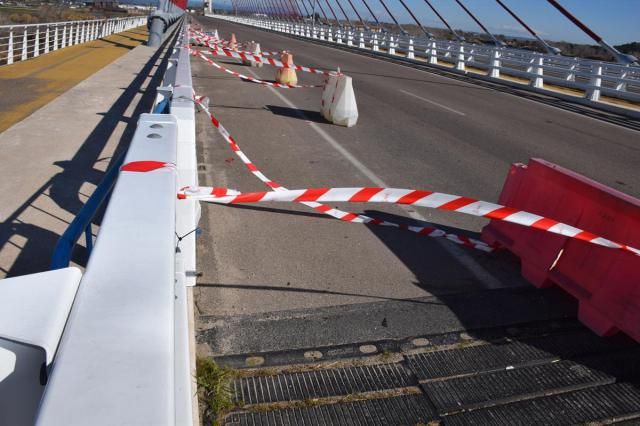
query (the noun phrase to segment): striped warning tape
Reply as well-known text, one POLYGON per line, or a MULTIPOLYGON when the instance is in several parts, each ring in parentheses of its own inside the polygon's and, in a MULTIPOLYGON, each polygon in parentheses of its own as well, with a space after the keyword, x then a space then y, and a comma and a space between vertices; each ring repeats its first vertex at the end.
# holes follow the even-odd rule
MULTIPOLYGON (((278 55, 282 53, 281 51, 261 51, 257 54, 253 52, 234 49, 227 47, 230 41, 218 39, 206 35, 198 36, 193 34, 189 36, 201 44, 206 45, 211 48, 223 49, 223 50, 241 53, 249 55, 269 56, 273 56, 278 55)), ((241 45, 245 45, 248 43, 238 44, 241 45)))
POLYGON ((255 61, 255 62, 268 64, 276 67, 293 69, 304 72, 329 76, 335 75, 339 75, 339 73, 335 71, 320 70, 312 67, 307 67, 293 64, 289 65, 277 60, 270 58, 264 58, 254 55, 220 49, 213 49, 208 52, 203 53, 209 53, 213 55, 222 55, 247 61, 255 61))
POLYGON ((606 239, 592 233, 548 218, 524 211, 492 203, 455 195, 421 190, 369 187, 343 188, 317 188, 268 192, 246 193, 218 196, 225 189, 206 187, 196 187, 182 189, 178 194, 179 199, 194 199, 221 204, 253 203, 262 202, 366 202, 402 204, 457 212, 516 224, 576 239, 604 247, 622 250, 640 256, 640 249, 606 239))
MULTIPOLYGON (((494 247, 490 246, 482 241, 467 237, 453 234, 434 227, 420 226, 412 226, 385 221, 354 213, 342 211, 316 202, 303 202, 303 204, 325 214, 343 221, 349 222, 392 227, 405 230, 432 237, 444 237, 453 242, 487 252, 493 251, 494 247)), ((287 189, 278 183, 270 179, 260 171, 242 151, 235 140, 224 127, 203 103, 201 97, 195 96, 194 100, 208 116, 214 126, 251 173, 267 186, 275 191, 286 191, 287 189)), ((239 195, 239 192, 222 188, 214 188, 212 193, 217 197, 229 195, 239 195)))
POLYGON ((235 49, 231 49, 227 47, 221 46, 213 46, 209 45, 209 47, 219 49, 226 51, 236 52, 239 53, 252 56, 273 56, 282 54, 282 52, 280 51, 274 51, 270 52, 266 51, 261 51, 257 53, 235 49))
POLYGON ((259 84, 280 88, 285 88, 289 89, 294 88, 317 88, 325 86, 323 85, 297 85, 285 84, 270 82, 265 81, 250 77, 228 69, 203 55, 202 52, 192 49, 192 55, 201 57, 203 59, 211 65, 220 70, 226 72, 239 78, 253 82, 259 84))

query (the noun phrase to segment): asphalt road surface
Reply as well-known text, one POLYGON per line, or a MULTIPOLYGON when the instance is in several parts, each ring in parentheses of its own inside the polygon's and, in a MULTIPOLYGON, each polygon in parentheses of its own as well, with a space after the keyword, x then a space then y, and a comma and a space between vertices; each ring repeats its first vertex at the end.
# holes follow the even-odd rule
MULTIPOLYGON (((195 91, 211 99, 211 109, 254 163, 265 175, 292 189, 313 187, 378 186, 425 189, 496 201, 510 165, 536 156, 558 164, 636 197, 640 196, 640 133, 631 128, 592 118, 590 114, 568 111, 559 100, 534 101, 528 95, 495 90, 488 87, 381 60, 209 18, 199 20, 208 31, 216 28, 224 39, 234 32, 239 42, 257 40, 263 50, 291 50, 297 64, 342 71, 352 77, 359 110, 358 125, 349 129, 329 124, 319 115, 321 89, 274 89, 244 81, 215 69, 199 58, 192 58, 195 91)), ((417 331, 410 326, 417 312, 402 317, 403 302, 432 300, 432 296, 476 294, 487 290, 529 286, 519 275, 517 260, 506 253, 488 254, 402 231, 339 222, 297 205, 279 204, 232 207, 203 204, 198 264, 201 269, 196 295, 199 322, 201 351, 218 355, 330 345, 374 339, 399 338, 417 331), (246 325, 270 322, 285 324, 291 318, 332 319, 320 334, 311 323, 307 329, 299 321, 287 340, 286 330, 276 338, 265 331, 258 333, 246 325), (348 326, 373 311, 378 313, 369 330, 348 326), (397 321, 388 323, 385 308, 397 321)), ((202 113, 197 126, 201 185, 228 187, 243 191, 262 191, 266 188, 246 170, 202 113)), ((476 236, 486 222, 478 218, 423 209, 350 204, 345 209, 403 223, 426 221, 460 234, 476 236)), ((217 62, 243 73, 271 81, 275 75, 274 67, 248 68, 233 60, 218 58, 217 62)), ((297 73, 301 84, 321 84, 321 76, 297 73)), ((500 316, 500 304, 492 305, 488 297, 481 308, 500 316)), ((473 321, 458 312, 453 312, 460 322, 473 321)), ((432 309, 425 302, 420 309, 432 309)))

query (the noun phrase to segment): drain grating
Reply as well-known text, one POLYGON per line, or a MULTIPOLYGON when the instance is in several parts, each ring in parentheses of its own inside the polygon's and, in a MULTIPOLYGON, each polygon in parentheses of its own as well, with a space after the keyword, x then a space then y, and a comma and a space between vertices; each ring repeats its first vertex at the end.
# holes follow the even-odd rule
POLYGON ((564 361, 555 363, 462 377, 446 380, 429 382, 421 385, 442 414, 460 410, 500 404, 525 399, 543 396, 564 391, 570 391, 598 385, 603 385, 613 383, 615 379, 604 373, 598 372, 571 361, 564 361))
POLYGON ((392 364, 370 365, 307 371, 301 372, 247 377, 235 380, 232 389, 236 400, 246 404, 269 403, 283 401, 299 401, 308 399, 347 395, 375 391, 408 387, 416 385, 417 381, 410 372, 399 363, 392 364))
POLYGON ((612 384, 612 385, 597 387, 565 394, 551 396, 457 414, 445 418, 444 425, 515 425, 555 425, 582 424, 590 422, 606 422, 631 418, 640 417, 640 390, 628 384, 612 384))
POLYGON ((577 355, 592 353, 624 347, 626 343, 619 344, 602 339, 589 332, 574 333, 554 335, 520 341, 511 341, 467 347, 462 346, 445 350, 407 356, 409 366, 416 374, 419 380, 426 380, 499 370, 512 366, 523 366, 544 363, 557 359, 573 357, 577 355))
POLYGON ((345 425, 378 425, 382 426, 395 425, 408 425, 425 424, 438 418, 426 397, 422 395, 407 395, 389 398, 377 399, 323 405, 311 407, 295 408, 273 411, 268 411, 233 413, 226 417, 224 424, 230 426, 258 425, 262 426, 345 425))

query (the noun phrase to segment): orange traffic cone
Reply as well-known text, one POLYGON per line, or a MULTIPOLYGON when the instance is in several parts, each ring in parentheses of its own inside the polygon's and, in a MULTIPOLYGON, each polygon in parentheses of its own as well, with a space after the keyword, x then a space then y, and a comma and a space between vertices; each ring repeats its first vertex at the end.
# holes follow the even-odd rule
MULTIPOLYGON (((285 84, 296 85, 298 80, 296 74, 295 69, 291 68, 278 68, 276 75, 276 80, 278 83, 285 84)), ((290 66, 293 65, 293 57, 291 53, 284 51, 281 57, 281 62, 290 66)))

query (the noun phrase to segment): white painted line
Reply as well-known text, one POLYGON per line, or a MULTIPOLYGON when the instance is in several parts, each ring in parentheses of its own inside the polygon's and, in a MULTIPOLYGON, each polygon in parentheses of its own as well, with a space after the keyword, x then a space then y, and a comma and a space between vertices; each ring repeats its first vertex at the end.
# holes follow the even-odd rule
MULTIPOLYGON (((271 91, 287 105, 294 110, 299 117, 307 122, 311 128, 344 157, 364 175, 368 178, 376 185, 382 187, 388 187, 390 186, 386 183, 338 142, 316 123, 310 121, 308 117, 298 107, 275 88, 268 86, 266 87, 271 91)), ((493 289, 506 287, 502 283, 465 251, 465 249, 442 239, 434 239, 445 251, 455 259, 488 289, 493 289)), ((428 222, 426 218, 419 213, 415 211, 409 206, 400 206, 413 218, 424 222, 428 222)), ((246 69, 256 78, 260 78, 252 69, 246 69)))
POLYGON ((466 114, 464 113, 436 102, 422 97, 407 91, 400 89, 400 92, 418 99, 431 104, 439 107, 448 111, 462 116, 466 116, 466 114))

